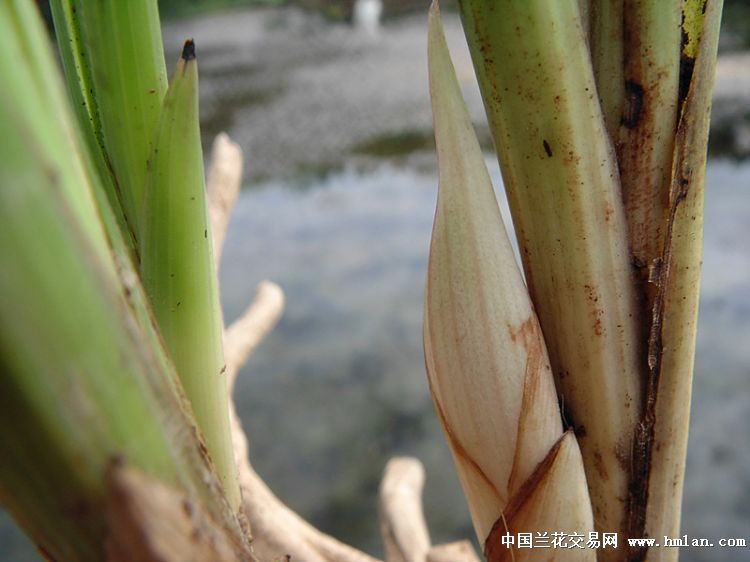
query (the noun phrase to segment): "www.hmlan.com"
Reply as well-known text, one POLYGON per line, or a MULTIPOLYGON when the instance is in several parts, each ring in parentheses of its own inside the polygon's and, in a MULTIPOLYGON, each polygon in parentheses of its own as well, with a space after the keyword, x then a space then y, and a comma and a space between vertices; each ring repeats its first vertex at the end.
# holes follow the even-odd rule
MULTIPOLYGON (((502 545, 508 548, 523 548, 582 549, 616 549, 618 545, 618 535, 614 533, 605 533, 591 532, 587 533, 563 532, 552 532, 518 533, 514 534, 507 532, 501 538, 502 545)), ((666 547, 670 548, 683 547, 719 547, 746 548, 748 544, 746 538, 722 538, 714 541, 706 538, 692 538, 687 535, 675 538, 663 537, 663 541, 657 542, 657 538, 627 538, 627 544, 632 547, 666 547)))
POLYGON ((657 543, 655 538, 648 538, 628 539, 629 546, 669 547, 746 547, 747 543, 746 539, 740 538, 722 538, 715 542, 705 538, 691 538, 687 535, 683 535, 682 537, 676 538, 663 537, 662 543, 657 543))

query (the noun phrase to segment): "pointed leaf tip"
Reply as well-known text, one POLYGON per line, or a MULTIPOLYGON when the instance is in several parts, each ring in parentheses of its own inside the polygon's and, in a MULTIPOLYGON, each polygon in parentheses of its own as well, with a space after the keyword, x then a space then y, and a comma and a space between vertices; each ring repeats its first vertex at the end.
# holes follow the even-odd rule
POLYGON ((194 39, 187 39, 184 44, 182 53, 181 58, 186 61, 195 60, 196 56, 194 39))
POLYGON ((431 4, 428 26, 428 68, 430 96, 432 101, 433 119, 438 156, 438 160, 445 159, 456 162, 465 163, 463 158, 457 159, 446 152, 460 150, 465 154, 471 168, 486 170, 481 149, 477 140, 456 74, 447 43, 437 0, 431 4), (468 145, 461 149, 458 145, 468 145))

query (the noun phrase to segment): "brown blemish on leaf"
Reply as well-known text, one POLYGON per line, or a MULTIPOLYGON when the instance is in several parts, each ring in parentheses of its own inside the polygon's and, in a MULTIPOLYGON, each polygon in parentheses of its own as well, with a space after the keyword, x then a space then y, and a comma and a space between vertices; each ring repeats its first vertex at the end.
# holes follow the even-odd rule
POLYGON ((609 222, 611 218, 614 213, 614 209, 610 203, 609 201, 605 201, 604 212, 605 222, 609 222))
POLYGON ((621 124, 628 129, 635 129, 641 118, 644 105, 644 89, 640 84, 633 80, 625 80, 625 104, 623 108, 623 114, 621 118, 621 124))
POLYGON ((448 442, 456 457, 464 461, 464 464, 472 468, 475 472, 488 486, 495 494, 501 504, 504 503, 503 497, 497 488, 478 463, 471 456, 460 441, 454 434, 451 427, 448 423, 441 405, 435 394, 432 393, 434 399, 435 409, 439 420, 444 430, 448 442))
POLYGON ((202 436, 198 435, 196 435, 198 438, 198 446, 201 457, 207 460, 210 460, 210 455, 207 447, 202 436))
POLYGON ((83 497, 76 497, 69 500, 62 506, 62 510, 66 517, 76 520, 82 520, 90 518, 94 513, 94 507, 89 500, 83 497))
POLYGON ((541 335, 536 318, 532 314, 516 328, 510 325, 507 326, 509 335, 511 339, 514 343, 519 340, 524 349, 531 355, 539 346, 541 339, 541 335))
POLYGON ((187 39, 184 44, 181 56, 182 59, 186 61, 194 60, 196 57, 196 53, 195 44, 193 39, 187 39))
POLYGON ((188 498, 184 498, 182 502, 182 509, 186 516, 190 517, 193 515, 194 509, 192 503, 188 498))
POLYGON ((35 546, 38 552, 41 556, 46 562, 57 562, 57 560, 53 557, 49 551, 45 549, 42 545, 36 544, 35 546))
POLYGON ((578 166, 581 161, 581 157, 577 154, 575 150, 569 150, 564 154, 563 161, 566 165, 571 165, 578 166))
POLYGON ((631 448, 632 446, 632 442, 626 447, 619 443, 614 451, 616 459, 622 470, 626 473, 630 473, 633 471, 632 456, 631 448))
POLYGON ((502 536, 511 530, 513 517, 533 495, 533 493, 544 479, 557 458, 565 434, 564 433, 553 446, 545 457, 510 500, 503 514, 494 524, 484 544, 484 551, 487 562, 502 562, 513 559, 512 550, 502 544, 502 536), (507 522, 511 522, 510 527, 507 522))
MULTIPOLYGON (((673 99, 664 90, 664 82, 659 78, 668 71, 655 66, 662 63, 654 60, 649 52, 649 45, 642 43, 642 30, 637 17, 626 11, 624 20, 625 86, 619 139, 615 139, 617 158, 621 177, 622 195, 628 226, 628 236, 632 253, 646 264, 660 253, 662 241, 662 227, 667 205, 669 163, 657 146, 666 146, 673 131, 664 126, 668 115, 676 116, 673 99)), ((647 316, 651 304, 651 299, 644 298, 642 308, 647 316)), ((636 288, 641 295, 644 291, 640 286, 636 288)))
POLYGON ((51 165, 44 165, 42 168, 44 174, 48 180, 56 189, 60 187, 60 181, 58 169, 51 165))
POLYGON ((602 456, 599 451, 594 451, 594 466, 599 476, 602 481, 609 481, 609 475, 604 464, 602 456))
POLYGON ((598 294, 592 285, 586 284, 585 283, 584 288, 587 298, 592 306, 591 312, 592 322, 592 328, 596 336, 602 336, 604 332, 604 328, 602 322, 603 310, 596 304, 599 302, 599 298, 598 294))
POLYGON ((539 380, 542 375, 544 354, 541 331, 535 318, 532 313, 520 326, 515 335, 511 330, 511 339, 516 342, 516 336, 521 336, 522 344, 527 353, 524 375, 524 382, 520 412, 515 440, 516 446, 508 487, 511 494, 515 491, 511 489, 515 482, 521 461, 520 455, 526 451, 520 446, 523 436, 523 428, 533 425, 533 419, 536 415, 536 408, 537 392, 540 386, 539 380))

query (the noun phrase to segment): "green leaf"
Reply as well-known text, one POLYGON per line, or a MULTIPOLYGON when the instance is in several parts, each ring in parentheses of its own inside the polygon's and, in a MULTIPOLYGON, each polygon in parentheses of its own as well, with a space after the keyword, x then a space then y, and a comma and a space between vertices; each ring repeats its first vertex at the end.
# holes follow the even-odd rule
POLYGON ((123 207, 120 190, 104 142, 98 105, 92 77, 90 58, 84 39, 80 12, 72 0, 51 0, 50 4, 55 24, 55 32, 68 87, 68 91, 81 133, 97 175, 100 179, 99 184, 104 188, 110 208, 132 255, 136 255, 134 226, 128 223, 123 207))
POLYGON ((200 500, 216 520, 243 537, 204 456, 189 412, 184 406, 175 374, 155 334, 144 329, 148 315, 137 278, 133 273, 121 239, 106 236, 119 233, 102 191, 86 162, 85 146, 72 127, 73 115, 65 100, 46 34, 33 4, 20 0, 0 5, 0 73, 9 80, 0 93, 0 116, 5 132, 0 139, 0 254, 4 257, 0 275, 0 439, 0 448, 12 452, 12 460, 0 464, 0 500, 50 560, 102 561, 106 528, 103 503, 108 469, 114 460, 121 458, 200 500))
POLYGON ((79 60, 89 61, 89 83, 99 120, 105 160, 114 173, 114 180, 128 225, 137 236, 140 226, 140 216, 148 162, 152 149, 151 144, 167 84, 157 0, 98 0, 93 2, 82 2, 75 5, 78 15, 77 26, 79 49, 83 55, 79 60))
POLYGON ((193 42, 188 40, 175 70, 163 106, 154 142, 154 150, 150 159, 150 175, 145 195, 141 239, 141 268, 142 278, 163 338, 179 374, 220 479, 232 506, 238 508, 240 499, 229 424, 229 413, 222 339, 223 327, 207 210, 198 114, 198 73, 193 42))
POLYGON ((635 294, 625 219, 614 152, 599 103, 590 55, 577 3, 542 0, 465 0, 459 6, 504 178, 531 297, 540 321, 568 421, 577 427, 598 530, 624 533, 627 526, 630 454, 634 432, 640 417, 644 369, 639 311, 635 294))

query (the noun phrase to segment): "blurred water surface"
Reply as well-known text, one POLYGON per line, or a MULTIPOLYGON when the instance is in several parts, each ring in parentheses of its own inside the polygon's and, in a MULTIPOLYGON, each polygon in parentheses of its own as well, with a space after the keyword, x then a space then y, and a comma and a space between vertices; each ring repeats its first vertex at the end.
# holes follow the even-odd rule
MULTIPOLYGON (((280 497, 320 527, 373 553, 381 551, 377 532, 376 489, 384 464, 392 454, 413 454, 426 464, 425 506, 434 541, 472 536, 468 516, 428 394, 421 345, 422 299, 437 180, 436 175, 385 164, 363 173, 348 168, 303 188, 269 181, 244 192, 230 227, 221 278, 227 319, 235 317, 245 305, 252 286, 266 277, 279 282, 287 293, 287 310, 279 326, 253 357, 238 382, 237 401, 251 444, 251 459, 280 497)), ((750 415, 750 259, 746 244, 750 237, 750 165, 713 160, 707 176, 705 254, 692 422, 685 493, 683 531, 698 538, 750 537, 750 449, 747 444, 750 415)), ((747 551, 683 549, 682 561, 747 561, 747 551)), ((495 186, 502 185, 495 161, 487 157, 495 186)))

